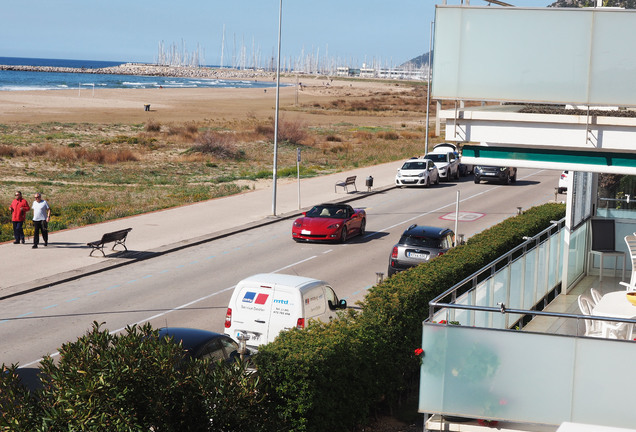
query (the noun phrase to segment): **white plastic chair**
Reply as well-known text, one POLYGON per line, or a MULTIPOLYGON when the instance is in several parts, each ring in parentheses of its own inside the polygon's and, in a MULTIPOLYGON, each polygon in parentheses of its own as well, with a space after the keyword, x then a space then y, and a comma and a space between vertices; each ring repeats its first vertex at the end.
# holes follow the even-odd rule
MULTIPOLYGON (((596 337, 603 337, 603 333, 600 321, 594 320, 585 319, 585 336, 596 337)), ((578 303, 581 314, 591 316, 592 306, 591 300, 587 297, 579 294, 578 299, 578 303)))
MULTIPOLYGON (((625 339, 632 340, 633 325, 627 323, 593 320, 585 320, 586 330, 585 336, 600 337, 611 339, 625 339)), ((580 295, 578 298, 579 307, 583 315, 592 315, 592 311, 594 306, 594 301, 586 296, 580 295)), ((600 294, 596 289, 592 288, 591 291, 593 298, 595 295, 599 295, 597 302, 600 301, 600 294)))
POLYGON ((631 276, 629 284, 633 287, 636 283, 636 233, 625 236, 624 240, 625 240, 630 256, 631 268, 631 276))
POLYGON ((602 296, 599 291, 594 288, 591 288, 590 291, 591 297, 594 304, 595 305, 599 303, 602 297, 602 296))

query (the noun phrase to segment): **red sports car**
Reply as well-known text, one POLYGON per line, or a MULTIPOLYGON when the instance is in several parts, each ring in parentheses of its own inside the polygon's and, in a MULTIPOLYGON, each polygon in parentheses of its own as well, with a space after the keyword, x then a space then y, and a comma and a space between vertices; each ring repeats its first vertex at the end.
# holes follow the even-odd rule
POLYGON ((336 241, 345 242, 349 236, 358 234, 363 235, 365 231, 366 223, 366 212, 362 209, 355 209, 346 204, 321 204, 315 206, 307 212, 303 212, 303 217, 298 218, 293 224, 292 231, 292 238, 296 241, 336 241))

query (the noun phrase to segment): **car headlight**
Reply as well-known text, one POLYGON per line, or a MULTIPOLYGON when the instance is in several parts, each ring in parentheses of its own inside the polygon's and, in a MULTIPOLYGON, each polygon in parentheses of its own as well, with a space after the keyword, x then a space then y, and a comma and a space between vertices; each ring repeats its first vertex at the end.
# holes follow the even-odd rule
POLYGON ((302 222, 298 220, 296 220, 293 225, 294 227, 298 228, 302 227, 302 222))
POLYGON ((420 172, 418 175, 418 177, 423 177, 425 176, 425 172, 420 172))
POLYGON ((504 167, 501 167, 498 169, 502 172, 506 170, 508 168, 504 167))
POLYGON ((401 178, 402 176, 401 172, 398 170, 397 175, 398 178, 401 178))
POLYGON ((480 166, 475 166, 474 169, 475 172, 481 172, 481 170, 482 170, 480 166))
POLYGON ((326 228, 331 229, 336 229, 340 227, 340 223, 336 223, 331 225, 330 225, 326 228))

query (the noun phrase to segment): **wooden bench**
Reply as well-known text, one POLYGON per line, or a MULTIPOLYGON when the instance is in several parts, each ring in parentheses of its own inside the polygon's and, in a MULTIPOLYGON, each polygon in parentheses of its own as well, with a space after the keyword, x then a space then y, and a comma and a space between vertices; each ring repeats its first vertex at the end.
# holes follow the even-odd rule
POLYGON ((337 192, 337 188, 338 186, 343 187, 346 192, 348 193, 348 186, 354 186, 357 193, 357 187, 355 183, 356 179, 357 176, 349 176, 351 177, 347 177, 344 181, 337 182, 334 187, 335 191, 336 192, 337 192))
POLYGON ((112 251, 118 245, 122 245, 127 252, 127 248, 125 244, 127 235, 133 228, 128 228, 126 229, 120 230, 103 234, 101 240, 90 242, 86 244, 92 248, 92 249, 89 255, 90 256, 97 250, 101 251, 105 258, 104 246, 109 243, 115 243, 111 249, 112 251))

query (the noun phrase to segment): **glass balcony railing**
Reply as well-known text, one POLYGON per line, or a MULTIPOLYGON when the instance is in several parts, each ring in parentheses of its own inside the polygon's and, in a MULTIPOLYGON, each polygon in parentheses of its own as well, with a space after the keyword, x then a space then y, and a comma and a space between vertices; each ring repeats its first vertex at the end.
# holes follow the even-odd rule
POLYGON ((636 344, 631 341, 578 337, 437 324, 425 322, 423 326, 419 411, 424 413, 523 423, 558 425, 565 421, 616 427, 633 428, 636 423, 636 415, 633 408, 633 391, 636 387, 636 374, 632 373, 636 358, 636 344))

